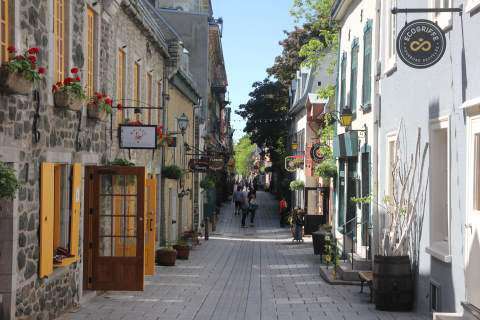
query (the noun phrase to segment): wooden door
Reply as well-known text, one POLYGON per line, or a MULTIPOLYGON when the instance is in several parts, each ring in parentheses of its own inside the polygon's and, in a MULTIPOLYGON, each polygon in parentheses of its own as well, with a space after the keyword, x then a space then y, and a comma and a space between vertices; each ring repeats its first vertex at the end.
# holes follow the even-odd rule
POLYGON ((108 290, 139 291, 143 290, 144 264, 144 218, 145 184, 145 169, 141 167, 87 167, 88 184, 86 182, 86 207, 89 214, 85 222, 85 246, 88 250, 85 256, 86 288, 96 290, 108 290))
POLYGON ((466 284, 466 294, 467 302, 480 309, 480 289, 479 285, 480 281, 480 193, 480 115, 473 118, 469 119, 467 153, 468 157, 467 162, 467 217, 465 226, 466 244, 465 266, 466 284))

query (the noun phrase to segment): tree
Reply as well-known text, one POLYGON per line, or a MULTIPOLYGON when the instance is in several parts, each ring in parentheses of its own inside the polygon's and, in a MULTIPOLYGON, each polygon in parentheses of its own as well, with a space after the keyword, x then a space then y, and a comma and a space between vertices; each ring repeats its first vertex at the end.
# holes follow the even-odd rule
POLYGON ((256 147, 251 141, 249 135, 244 135, 238 142, 234 147, 235 159, 236 170, 238 174, 244 176, 248 175, 249 169, 252 163, 252 156, 254 152, 256 147))
POLYGON ((239 110, 235 112, 247 120, 244 131, 250 135, 252 142, 258 145, 265 152, 269 153, 273 166, 277 168, 283 163, 286 152, 286 140, 288 132, 288 128, 287 124, 288 118, 287 114, 289 106, 288 99, 288 92, 285 86, 278 81, 273 81, 266 79, 262 82, 255 82, 253 85, 253 91, 249 94, 251 98, 247 103, 239 106, 239 110))

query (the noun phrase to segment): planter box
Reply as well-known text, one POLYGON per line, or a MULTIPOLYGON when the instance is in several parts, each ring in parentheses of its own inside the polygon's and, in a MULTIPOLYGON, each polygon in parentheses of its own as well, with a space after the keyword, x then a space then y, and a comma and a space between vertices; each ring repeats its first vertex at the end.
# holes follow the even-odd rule
POLYGON ((188 260, 189 256, 190 248, 188 245, 174 245, 173 247, 177 252, 177 258, 180 259, 184 260, 188 260))
POLYGON ((156 251, 156 261, 158 265, 165 266, 175 266, 176 259, 177 255, 177 251, 175 250, 164 249, 160 249, 156 251))
POLYGON ((27 79, 18 73, 10 73, 6 67, 0 67, 0 91, 10 94, 16 94, 27 95, 32 91, 34 82, 27 79))
POLYGON ((107 118, 108 114, 103 110, 99 110, 99 108, 95 105, 96 104, 91 103, 87 104, 87 114, 88 118, 93 119, 100 121, 105 121, 107 118))
POLYGON ((75 97, 70 93, 65 91, 58 91, 54 93, 54 103, 56 107, 61 108, 67 108, 74 111, 79 111, 82 109, 83 105, 83 100, 75 97))

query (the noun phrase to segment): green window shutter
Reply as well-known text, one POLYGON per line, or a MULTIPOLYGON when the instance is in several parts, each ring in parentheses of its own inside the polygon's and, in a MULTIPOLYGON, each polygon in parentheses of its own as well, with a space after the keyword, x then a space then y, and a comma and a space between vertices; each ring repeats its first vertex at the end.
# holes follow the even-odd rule
POLYGON ((338 108, 340 112, 344 108, 346 99, 346 74, 347 58, 347 54, 345 51, 342 55, 341 62, 341 77, 340 81, 341 85, 340 92, 340 103, 338 108))
POLYGON ((350 91, 350 106, 351 110, 354 115, 356 114, 357 104, 357 89, 358 67, 358 54, 359 50, 358 43, 358 38, 355 38, 352 44, 351 59, 351 68, 350 91))
POLYGON ((365 106, 371 103, 371 98, 372 78, 371 80, 372 72, 372 20, 369 20, 366 25, 364 29, 364 51, 363 62, 364 68, 363 68, 362 101, 362 105, 365 106))

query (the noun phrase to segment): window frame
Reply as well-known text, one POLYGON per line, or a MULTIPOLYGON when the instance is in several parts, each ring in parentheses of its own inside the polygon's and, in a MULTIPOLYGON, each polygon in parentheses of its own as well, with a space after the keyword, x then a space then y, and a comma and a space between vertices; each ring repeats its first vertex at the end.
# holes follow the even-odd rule
MULTIPOLYGON (((132 99, 133 105, 137 108, 141 107, 140 104, 140 99, 141 93, 140 89, 141 69, 139 62, 135 61, 133 65, 132 76, 132 99)), ((143 115, 143 110, 141 109, 140 115, 143 115)))
POLYGON ((53 13, 52 17, 53 27, 53 56, 54 76, 53 78, 55 83, 58 82, 63 81, 66 75, 67 64, 68 58, 67 54, 68 26, 68 5, 65 0, 53 0, 53 13))
POLYGON ((343 51, 342 55, 340 68, 340 94, 339 109, 340 113, 345 106, 346 104, 346 96, 347 98, 346 91, 346 79, 347 59, 347 53, 343 51))
POLYGON ((388 134, 387 133, 386 142, 386 161, 385 165, 386 165, 385 188, 386 191, 385 196, 392 197, 393 195, 393 185, 394 183, 393 178, 391 175, 391 170, 392 166, 391 151, 390 147, 393 142, 393 157, 394 159, 397 155, 397 132, 392 132, 388 134))
POLYGON ((385 33, 384 40, 384 60, 385 58, 384 67, 384 74, 390 74, 396 70, 396 57, 397 59, 396 47, 397 27, 398 27, 396 15, 394 15, 391 11, 397 4, 397 0, 385 0, 384 17, 385 17, 384 24, 384 28, 385 33))
MULTIPOLYGON (((162 108, 163 104, 163 85, 162 80, 158 80, 157 83, 157 106, 158 108, 162 108)), ((162 114, 163 109, 157 109, 157 124, 159 125, 163 125, 162 120, 163 115, 162 114)))
POLYGON ((0 61, 3 62, 8 61, 9 57, 8 47, 10 46, 10 30, 11 20, 10 13, 11 7, 10 0, 0 0, 0 61), (2 42, 2 38, 6 40, 2 42), (2 14, 5 12, 5 15, 2 14))
POLYGON ((86 55, 86 73, 85 90, 88 97, 93 96, 96 91, 97 80, 95 76, 97 67, 97 62, 96 41, 98 29, 97 24, 97 14, 93 8, 88 5, 86 12, 86 55))
POLYGON ((146 81, 146 85, 145 92, 147 107, 148 105, 147 116, 148 123, 149 125, 153 124, 152 121, 153 120, 152 113, 153 112, 152 105, 153 91, 152 93, 153 87, 153 76, 151 72, 147 72, 145 77, 146 81))

